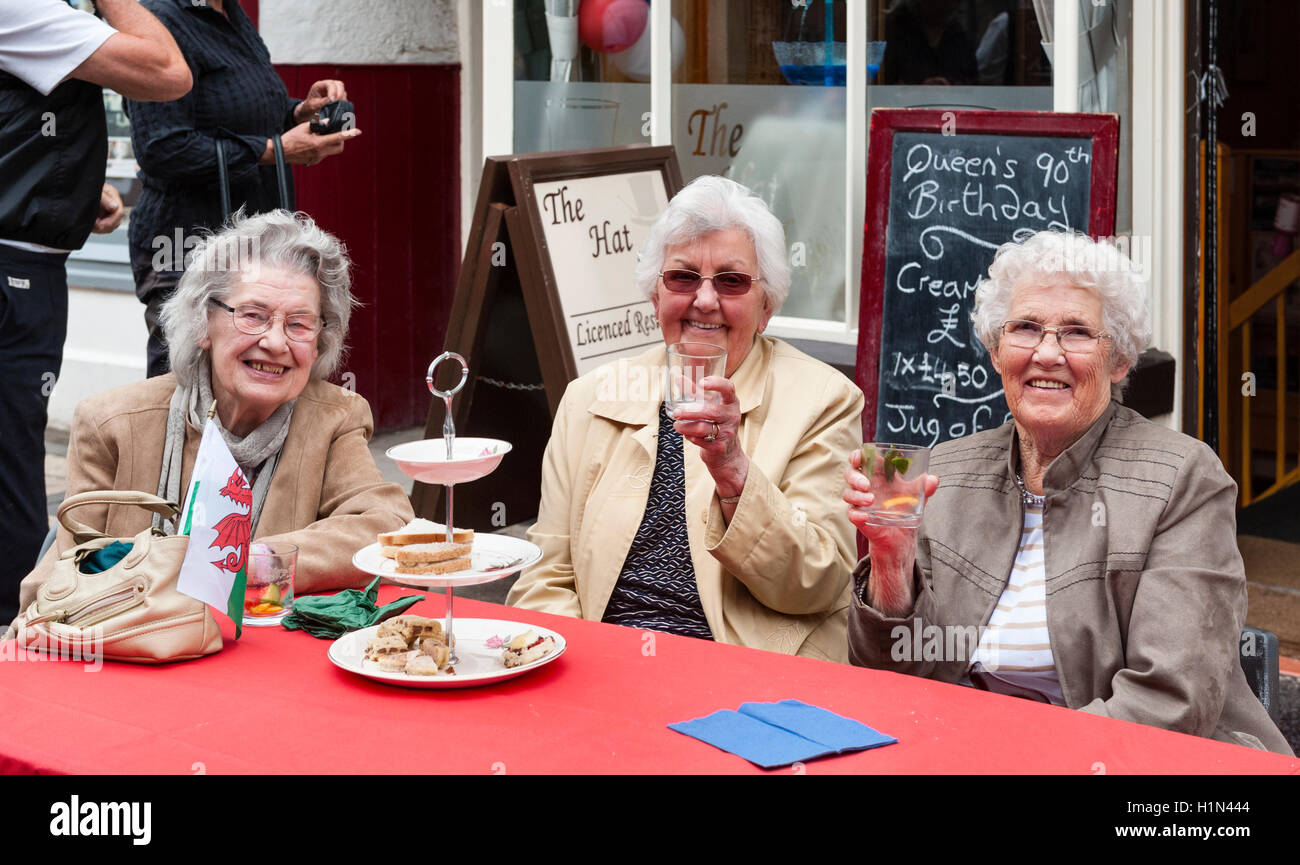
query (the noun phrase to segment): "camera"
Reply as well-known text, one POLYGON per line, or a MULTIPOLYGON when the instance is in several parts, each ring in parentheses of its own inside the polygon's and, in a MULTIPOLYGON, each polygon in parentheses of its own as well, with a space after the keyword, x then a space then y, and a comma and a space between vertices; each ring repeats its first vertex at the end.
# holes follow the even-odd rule
POLYGON ((354 105, 348 100, 339 100, 327 104, 320 109, 310 122, 310 131, 314 134, 322 135, 336 133, 355 126, 354 105))

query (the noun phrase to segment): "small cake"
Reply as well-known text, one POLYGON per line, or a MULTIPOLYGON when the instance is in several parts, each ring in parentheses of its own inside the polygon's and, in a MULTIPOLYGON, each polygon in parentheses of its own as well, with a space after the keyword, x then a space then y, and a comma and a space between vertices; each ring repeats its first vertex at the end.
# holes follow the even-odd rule
POLYGON ((381 636, 376 639, 369 641, 365 651, 365 659, 370 660, 375 660, 387 655, 405 652, 409 650, 409 644, 398 636, 381 636))
POLYGON ((542 658, 554 650, 556 644, 553 637, 540 635, 534 631, 530 630, 512 639, 503 650, 503 662, 507 668, 526 665, 542 658))
POLYGON ((386 655, 379 658, 377 662, 380 670, 386 672, 404 672, 409 662, 421 653, 414 651, 405 652, 386 655))

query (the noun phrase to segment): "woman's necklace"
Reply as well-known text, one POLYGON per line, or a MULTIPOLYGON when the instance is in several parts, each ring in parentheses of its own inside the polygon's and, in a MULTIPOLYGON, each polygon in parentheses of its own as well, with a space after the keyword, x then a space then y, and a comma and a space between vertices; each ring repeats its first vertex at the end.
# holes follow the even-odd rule
POLYGON ((1014 476, 1015 481, 1019 489, 1024 505, 1028 507, 1037 506, 1042 507, 1045 502, 1045 496, 1040 496, 1029 491, 1024 483, 1020 473, 1016 472, 1014 476))

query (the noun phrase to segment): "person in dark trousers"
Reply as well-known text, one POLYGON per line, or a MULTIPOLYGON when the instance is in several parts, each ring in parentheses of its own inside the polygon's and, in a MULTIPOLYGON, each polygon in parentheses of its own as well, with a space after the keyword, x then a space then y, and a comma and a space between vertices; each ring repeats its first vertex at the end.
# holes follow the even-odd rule
MULTIPOLYGON (((189 0, 142 0, 174 36, 193 74, 194 86, 189 95, 170 103, 125 102, 143 189, 129 225, 130 254, 137 295, 146 306, 145 319, 149 333, 147 370, 150 378, 168 372, 168 350, 159 319, 160 308, 172 294, 184 268, 186 255, 205 232, 220 228, 224 220, 218 182, 216 143, 222 143, 230 181, 231 211, 243 208, 247 216, 281 207, 271 136, 281 133, 284 159, 289 164, 313 165, 343 150, 345 142, 361 133, 350 121, 344 131, 326 135, 312 134, 309 120, 327 103, 347 98, 343 83, 334 79, 315 82, 304 100, 292 99, 271 63, 269 51, 237 0, 210 0, 198 5, 189 0)), ((287 209, 294 210, 292 179, 289 175, 287 209)))
POLYGON ((107 233, 119 225, 124 211, 117 193, 105 184, 107 129, 101 87, 108 87, 134 100, 177 99, 189 90, 192 79, 173 37, 135 0, 96 0, 103 20, 73 8, 62 0, 0 0, 0 551, 0 621, 9 621, 17 612, 19 581, 33 567, 48 526, 44 473, 44 435, 48 397, 60 372, 68 306, 65 264, 68 253, 81 247, 92 231, 107 233))

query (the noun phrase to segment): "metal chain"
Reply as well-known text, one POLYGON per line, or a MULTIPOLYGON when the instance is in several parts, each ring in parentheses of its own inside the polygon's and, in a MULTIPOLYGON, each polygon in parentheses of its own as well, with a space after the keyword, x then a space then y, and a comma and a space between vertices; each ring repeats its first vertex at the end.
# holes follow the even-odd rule
POLYGON ((526 391, 541 391, 545 389, 545 384, 526 384, 507 382, 481 375, 476 379, 492 386, 513 390, 526 391))

